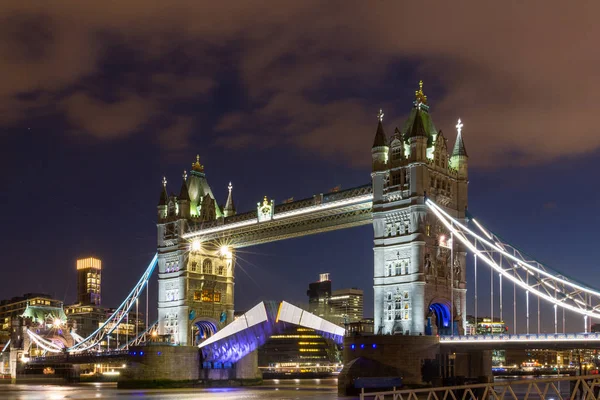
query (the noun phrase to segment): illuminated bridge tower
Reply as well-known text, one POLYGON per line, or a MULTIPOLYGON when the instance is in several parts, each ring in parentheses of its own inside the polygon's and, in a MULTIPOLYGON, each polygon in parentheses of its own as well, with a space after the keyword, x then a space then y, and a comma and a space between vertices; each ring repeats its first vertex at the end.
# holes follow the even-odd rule
POLYGON ((220 224, 225 216, 236 215, 231 193, 232 188, 229 184, 229 196, 223 211, 219 206, 207 182, 203 167, 197 157, 189 176, 184 172, 182 184, 178 195, 168 194, 166 177, 163 181, 163 185, 157 210, 158 214, 158 303, 159 335, 169 334, 174 344, 185 345, 192 345, 212 335, 219 329, 233 320, 234 306, 234 259, 233 250, 224 243, 216 241, 202 242, 202 238, 191 241, 182 238, 183 233, 193 227, 197 228, 206 224, 220 224))
POLYGON ((453 251, 449 233, 428 210, 424 203, 427 197, 434 201, 454 217, 464 220, 467 203, 467 155, 461 135, 462 124, 459 119, 457 139, 452 154, 448 154, 446 139, 441 131, 437 131, 430 116, 426 97, 423 92, 421 82, 410 114, 402 129, 396 128, 393 135, 387 140, 383 126, 383 111, 379 112, 379 120, 372 151, 372 177, 373 193, 375 329, 376 334, 450 334, 452 315, 455 321, 455 332, 463 332, 466 314, 465 250, 455 243, 453 251))

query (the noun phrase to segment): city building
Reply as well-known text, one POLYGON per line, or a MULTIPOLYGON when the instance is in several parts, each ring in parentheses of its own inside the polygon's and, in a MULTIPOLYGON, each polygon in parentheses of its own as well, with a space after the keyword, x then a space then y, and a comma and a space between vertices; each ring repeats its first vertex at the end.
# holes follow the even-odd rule
POLYGON ((78 279, 78 295, 77 300, 80 305, 101 305, 101 271, 102 269, 101 260, 93 257, 87 257, 89 258, 78 259, 76 263, 78 279))
POLYGON ((0 331, 6 331, 10 332, 11 326, 11 319, 19 317, 23 315, 28 306, 46 307, 54 310, 63 309, 63 302, 59 300, 53 299, 49 294, 33 293, 27 293, 22 296, 0 301, 0 331))
POLYGON ((374 237, 374 313, 375 333, 384 335, 391 334, 430 335, 456 333, 464 334, 466 311, 466 250, 450 241, 450 232, 427 207, 425 201, 429 199, 441 206, 454 217, 464 222, 467 203, 468 169, 468 157, 461 133, 463 125, 458 120, 456 141, 450 153, 445 134, 435 128, 421 81, 411 111, 406 121, 388 138, 384 131, 382 110, 378 116, 378 123, 372 148, 373 219, 374 237))
POLYGON ((330 312, 328 320, 342 326, 352 323, 361 321, 363 318, 363 290, 355 288, 346 289, 334 290, 329 298, 329 310, 330 312))
POLYGON ((332 283, 329 276, 329 273, 323 273, 319 275, 319 281, 310 283, 307 291, 307 295, 309 298, 309 307, 307 311, 325 319, 329 319, 331 310, 330 309, 329 301, 332 294, 332 283))
POLYGON ((295 326, 290 326, 284 333, 273 335, 268 340, 258 351, 258 364, 263 374, 296 374, 319 373, 330 373, 338 371, 341 367, 340 353, 335 342, 320 335, 312 329, 295 326))
POLYGON ((366 318, 359 321, 348 323, 345 327, 347 336, 364 335, 370 335, 374 334, 374 322, 373 318, 366 318))

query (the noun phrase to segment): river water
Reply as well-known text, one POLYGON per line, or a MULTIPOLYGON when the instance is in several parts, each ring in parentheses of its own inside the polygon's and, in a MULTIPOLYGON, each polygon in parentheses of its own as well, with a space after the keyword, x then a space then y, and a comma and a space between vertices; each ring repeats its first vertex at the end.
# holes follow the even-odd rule
MULTIPOLYGON (((337 379, 274 379, 264 381, 263 386, 239 388, 211 388, 144 390, 118 389, 115 383, 94 383, 65 386, 49 385, 22 385, 0 384, 0 400, 48 400, 71 399, 138 400, 186 400, 201 399, 205 400, 264 399, 309 399, 324 400, 337 399, 337 379)), ((516 380, 525 383, 535 377, 503 377, 494 379, 498 382, 516 380)), ((564 398, 569 398, 569 382, 563 382, 557 386, 564 398)), ((527 385, 520 385, 514 388, 517 398, 524 398, 527 385)), ((548 394, 547 399, 555 399, 559 397, 548 394)), ((538 378, 556 378, 556 376, 542 376, 538 378)), ((529 398, 540 399, 535 394, 529 398)), ((358 397, 348 397, 344 399, 352 399, 358 397)))
POLYGON ((297 380, 292 379, 288 380, 265 380, 264 384, 258 387, 232 388, 143 390, 116 389, 116 384, 108 383, 95 383, 66 386, 44 385, 16 385, 4 384, 0 385, 0 400, 50 400, 69 399, 140 400, 187 400, 200 399, 204 400, 243 399, 309 399, 324 400, 337 399, 337 381, 333 379, 319 379, 297 380))

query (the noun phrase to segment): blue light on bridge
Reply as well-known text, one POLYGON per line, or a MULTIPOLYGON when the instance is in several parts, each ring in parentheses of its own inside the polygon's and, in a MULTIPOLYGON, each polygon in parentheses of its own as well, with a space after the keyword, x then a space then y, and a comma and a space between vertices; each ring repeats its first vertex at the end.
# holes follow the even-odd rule
POLYGON ((351 349, 354 350, 355 348, 355 344, 351 344, 351 349))
POLYGON ((360 347, 362 349, 364 349, 364 344, 361 344, 360 347))
POLYGON ((376 344, 372 344, 372 348, 375 349, 376 348, 376 344))

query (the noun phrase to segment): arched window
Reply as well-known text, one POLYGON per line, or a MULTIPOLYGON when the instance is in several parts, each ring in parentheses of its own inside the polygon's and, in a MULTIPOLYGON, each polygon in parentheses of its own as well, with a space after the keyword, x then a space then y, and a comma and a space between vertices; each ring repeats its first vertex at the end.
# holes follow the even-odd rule
POLYGON ((218 269, 218 275, 224 275, 224 266, 219 266, 218 269))
POLYGON ((207 258, 207 259, 204 260, 202 266, 202 273, 205 274, 212 274, 212 264, 211 260, 207 258))

